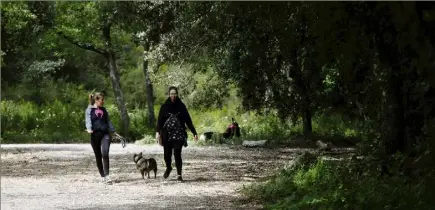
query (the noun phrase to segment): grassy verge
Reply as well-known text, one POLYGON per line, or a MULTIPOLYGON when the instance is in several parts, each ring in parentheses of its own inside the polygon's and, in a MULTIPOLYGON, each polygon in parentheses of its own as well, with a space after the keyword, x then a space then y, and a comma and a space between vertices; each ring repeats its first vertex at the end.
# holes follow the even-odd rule
MULTIPOLYGON (((85 123, 84 114, 87 104, 86 97, 71 103, 63 103, 59 99, 39 106, 31 102, 25 101, 17 101, 3 100, 1 103, 1 131, 2 143, 73 143, 88 142, 89 137, 85 130, 85 123)), ((300 134, 302 131, 301 123, 293 124, 289 121, 285 122, 281 122, 275 114, 259 115, 252 112, 238 113, 235 106, 229 106, 221 109, 209 110, 201 110, 189 109, 190 115, 199 134, 210 131, 218 133, 222 133, 231 122, 231 118, 234 117, 241 127, 241 132, 242 136, 239 143, 243 140, 261 140, 266 139, 271 140, 275 143, 284 142, 290 140, 292 136, 300 134)), ((328 141, 341 141, 346 137, 354 137, 358 136, 356 126, 337 116, 334 117, 318 116, 313 120, 313 128, 316 135, 328 136, 328 141)), ((148 126, 148 114, 146 108, 129 109, 130 125, 130 135, 133 140, 143 140, 143 143, 154 143, 154 127, 148 126)), ((121 125, 119 113, 115 105, 109 99, 106 103, 106 107, 110 113, 110 117, 115 127, 119 129, 121 125)), ((156 117, 160 107, 156 104, 155 111, 156 117)), ((188 131, 189 139, 193 138, 192 133, 188 131)))
POLYGON ((265 205, 266 209, 347 209, 432 209, 435 204, 434 198, 435 186, 434 178, 430 176, 420 177, 416 180, 401 175, 391 176, 381 176, 379 172, 370 161, 354 159, 341 161, 328 161, 316 158, 311 155, 302 155, 292 167, 282 170, 274 176, 265 182, 254 184, 244 188, 242 191, 250 200, 259 202, 265 205))

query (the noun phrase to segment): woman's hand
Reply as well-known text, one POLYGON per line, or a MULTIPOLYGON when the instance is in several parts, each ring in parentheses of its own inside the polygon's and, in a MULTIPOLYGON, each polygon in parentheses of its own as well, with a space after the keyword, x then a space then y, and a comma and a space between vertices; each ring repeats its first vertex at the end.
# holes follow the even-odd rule
POLYGON ((89 134, 93 133, 93 131, 89 129, 87 129, 87 131, 89 134))
POLYGON ((116 139, 118 141, 120 141, 123 148, 126 146, 126 142, 127 140, 116 132, 111 132, 111 140, 116 139))
POLYGON ((196 143, 198 140, 198 136, 196 135, 194 135, 194 139, 196 143))

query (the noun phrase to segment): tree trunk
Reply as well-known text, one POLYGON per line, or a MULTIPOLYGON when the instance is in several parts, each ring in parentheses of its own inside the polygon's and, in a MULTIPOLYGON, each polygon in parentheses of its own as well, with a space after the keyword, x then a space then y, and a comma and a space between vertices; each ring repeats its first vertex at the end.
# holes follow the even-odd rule
POLYGON ((129 125, 130 120, 128 114, 125 104, 123 95, 120 84, 120 80, 116 63, 116 59, 114 54, 113 52, 108 54, 109 68, 110 72, 110 76, 114 93, 116 100, 117 106, 121 116, 122 124, 121 133, 124 135, 128 135, 129 125))
POLYGON ((108 61, 109 65, 110 77, 112 82, 112 86, 114 93, 118 110, 119 110, 122 123, 121 134, 129 136, 129 125, 130 121, 126 107, 120 83, 120 79, 116 62, 116 57, 114 52, 112 48, 110 32, 110 27, 111 27, 110 23, 106 23, 103 28, 103 36, 105 40, 107 52, 106 53, 106 58, 108 61))
POLYGON ((309 139, 311 137, 312 133, 312 116, 309 103, 308 105, 307 103, 303 108, 303 134, 305 139, 309 139))
POLYGON ((405 133, 404 112, 403 99, 402 88, 402 84, 401 80, 398 76, 394 76, 388 83, 388 88, 386 92, 386 99, 384 109, 385 116, 384 127, 385 132, 383 140, 384 144, 384 151, 386 155, 390 155, 394 154, 398 152, 406 153, 405 138, 404 139, 405 133))
MULTIPOLYGON (((148 59, 144 58, 143 65, 143 71, 145 78, 145 82, 147 97, 148 117, 148 123, 150 127, 153 127, 154 125, 155 120, 154 107, 154 98, 152 80, 151 82, 150 75, 148 69, 148 59)), ((148 51, 149 48, 147 44, 144 44, 143 46, 145 51, 148 51)))
POLYGON ((373 35, 373 44, 377 50, 377 59, 379 59, 379 64, 383 74, 381 77, 384 82, 383 88, 383 94, 381 97, 381 132, 380 145, 382 158, 388 161, 392 154, 399 152, 405 152, 405 127, 404 115, 405 113, 403 84, 406 78, 404 69, 409 68, 410 62, 405 58, 409 57, 408 52, 404 51, 395 40, 401 35, 393 18, 402 17, 401 13, 398 13, 395 7, 398 5, 381 3, 368 6, 372 9, 378 7, 384 10, 379 9, 373 14, 369 16, 371 24, 367 25, 369 33, 373 35), (390 39, 385 39, 386 34, 390 35, 390 39), (385 21, 376 21, 380 19, 385 21))
POLYGON ((311 90, 310 83, 316 82, 312 78, 312 71, 314 66, 310 58, 310 52, 306 49, 302 51, 302 53, 300 71, 299 78, 300 82, 299 83, 301 89, 301 93, 304 94, 302 100, 303 129, 304 139, 310 139, 312 135, 312 114, 311 109, 312 101, 310 98, 311 90))

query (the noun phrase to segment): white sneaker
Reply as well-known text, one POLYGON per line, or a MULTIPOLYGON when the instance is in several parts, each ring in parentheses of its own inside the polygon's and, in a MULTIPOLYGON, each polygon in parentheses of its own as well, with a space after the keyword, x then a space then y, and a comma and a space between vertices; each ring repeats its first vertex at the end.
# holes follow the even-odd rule
POLYGON ((112 184, 112 181, 109 176, 106 176, 105 179, 106 184, 112 184))
POLYGON ((101 182, 104 183, 106 182, 106 178, 105 177, 101 177, 101 182))

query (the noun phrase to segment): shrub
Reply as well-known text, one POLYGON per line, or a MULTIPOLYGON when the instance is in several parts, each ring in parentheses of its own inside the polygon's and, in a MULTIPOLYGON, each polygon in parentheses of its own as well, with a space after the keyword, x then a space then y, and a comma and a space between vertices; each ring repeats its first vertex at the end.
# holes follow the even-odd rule
POLYGON ((382 176, 369 160, 359 160, 355 158, 350 160, 338 161, 328 161, 323 159, 317 158, 313 161, 312 157, 308 156, 299 160, 291 167, 287 169, 283 169, 277 174, 265 182, 254 184, 244 188, 242 192, 253 200, 258 200, 266 205, 266 209, 405 209, 431 209, 435 203, 433 199, 435 179, 430 175, 423 177, 419 180, 409 180, 409 178, 401 175, 389 176, 382 176))

